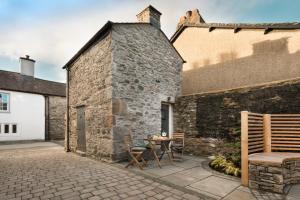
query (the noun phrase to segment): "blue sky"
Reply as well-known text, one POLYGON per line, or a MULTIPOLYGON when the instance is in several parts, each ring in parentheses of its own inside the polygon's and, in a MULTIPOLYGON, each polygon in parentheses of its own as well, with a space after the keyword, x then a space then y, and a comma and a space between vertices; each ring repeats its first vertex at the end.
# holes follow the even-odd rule
POLYGON ((65 72, 61 68, 98 29, 108 20, 120 22, 136 21, 135 15, 144 8, 150 4, 162 12, 162 29, 169 37, 174 33, 179 17, 185 14, 187 10, 198 8, 203 18, 208 22, 248 22, 252 23, 267 22, 293 22, 300 21, 300 0, 188 0, 184 1, 180 0, 0 0, 0 69, 19 72, 19 57, 28 54, 36 61, 36 77, 54 81, 65 82, 65 72))

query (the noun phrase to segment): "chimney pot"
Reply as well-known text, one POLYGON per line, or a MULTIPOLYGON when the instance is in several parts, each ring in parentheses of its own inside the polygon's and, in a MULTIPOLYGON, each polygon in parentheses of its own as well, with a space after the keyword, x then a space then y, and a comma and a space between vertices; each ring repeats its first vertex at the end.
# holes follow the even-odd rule
POLYGON ((194 9, 193 11, 190 10, 186 12, 186 16, 185 17, 181 17, 177 26, 177 29, 181 27, 182 25, 186 23, 191 24, 198 24, 205 23, 205 22, 201 15, 200 14, 198 9, 194 9))
POLYGON ((20 73, 23 75, 34 77, 34 70, 35 60, 32 59, 31 60, 29 55, 25 55, 25 57, 20 57, 20 73))
POLYGON ((159 29, 160 29, 161 25, 160 23, 160 19, 161 13, 156 9, 152 6, 150 5, 142 11, 138 14, 137 13, 137 18, 139 22, 149 23, 155 27, 159 29))
POLYGON ((186 18, 190 18, 192 14, 192 10, 191 12, 190 10, 186 12, 186 18))

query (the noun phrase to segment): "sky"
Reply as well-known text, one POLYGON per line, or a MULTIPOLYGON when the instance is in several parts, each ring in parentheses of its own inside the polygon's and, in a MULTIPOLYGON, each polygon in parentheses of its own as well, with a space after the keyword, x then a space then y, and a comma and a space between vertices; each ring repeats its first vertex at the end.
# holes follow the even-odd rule
POLYGON ((61 82, 66 82, 65 72, 62 67, 108 20, 115 22, 136 22, 136 14, 151 4, 162 13, 161 22, 162 29, 170 38, 175 31, 180 16, 185 15, 186 11, 198 8, 202 16, 206 22, 237 23, 285 22, 300 22, 300 0, 0 0, 0 70, 19 72, 19 57, 29 55, 36 60, 35 76, 43 79, 61 82))

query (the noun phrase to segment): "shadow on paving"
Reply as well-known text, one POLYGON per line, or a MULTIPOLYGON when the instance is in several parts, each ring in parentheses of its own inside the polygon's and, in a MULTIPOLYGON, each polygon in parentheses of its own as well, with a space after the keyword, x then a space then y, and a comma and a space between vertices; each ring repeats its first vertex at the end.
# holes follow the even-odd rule
MULTIPOLYGON (((171 186, 177 188, 184 188, 187 192, 192 190, 194 195, 196 193, 215 199, 238 200, 253 200, 257 199, 266 200, 279 200, 283 199, 294 200, 299 199, 300 193, 300 185, 291 187, 289 194, 287 196, 279 194, 268 192, 254 190, 250 190, 249 188, 241 186, 240 179, 238 178, 222 174, 214 170, 210 169, 208 165, 209 161, 208 157, 203 157, 185 156, 183 161, 170 163, 167 158, 163 158, 162 162, 162 168, 159 168, 155 161, 149 161, 147 166, 142 170, 131 166, 127 170, 151 179, 171 186)), ((127 163, 126 162, 114 165, 118 165, 123 168, 127 163)))

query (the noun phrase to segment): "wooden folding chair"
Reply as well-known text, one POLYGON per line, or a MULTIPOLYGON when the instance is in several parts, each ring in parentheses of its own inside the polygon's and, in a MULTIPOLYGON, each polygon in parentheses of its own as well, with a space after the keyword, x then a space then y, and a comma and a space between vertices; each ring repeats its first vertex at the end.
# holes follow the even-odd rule
POLYGON ((183 159, 184 145, 184 140, 185 134, 183 133, 173 133, 171 145, 171 152, 173 160, 174 160, 178 159, 174 157, 174 153, 176 153, 180 155, 179 159, 181 160, 183 159))
POLYGON ((134 165, 138 167, 142 170, 143 170, 143 166, 141 165, 141 161, 144 166, 147 164, 145 160, 144 160, 142 156, 143 152, 147 149, 145 147, 141 147, 133 146, 132 140, 130 135, 125 135, 124 138, 124 142, 126 146, 126 149, 131 159, 127 165, 124 167, 128 168, 130 165, 134 166, 134 165))

